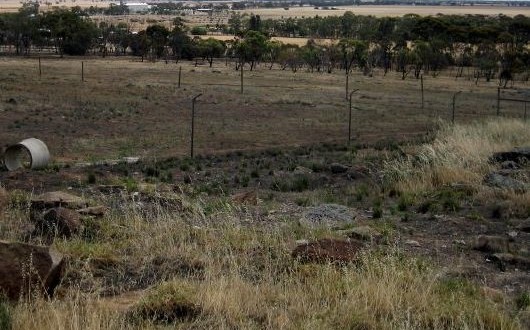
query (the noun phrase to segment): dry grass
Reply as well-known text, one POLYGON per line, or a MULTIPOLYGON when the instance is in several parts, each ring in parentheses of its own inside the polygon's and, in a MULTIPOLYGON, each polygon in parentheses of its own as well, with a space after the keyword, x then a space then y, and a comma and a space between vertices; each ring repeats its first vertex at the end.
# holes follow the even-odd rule
POLYGON ((522 121, 510 119, 493 119, 474 123, 467 125, 456 125, 442 124, 433 142, 422 145, 413 156, 387 162, 385 176, 386 181, 396 185, 400 190, 418 192, 435 189, 449 184, 458 183, 476 185, 480 184, 484 176, 494 169, 494 165, 488 161, 494 152, 510 150, 518 146, 525 146, 530 144, 530 124, 522 121))
POLYGON ((365 5, 361 6, 342 6, 338 7, 334 10, 318 10, 313 7, 293 7, 288 10, 281 8, 257 8, 243 10, 244 13, 259 15, 263 19, 276 19, 293 17, 302 18, 300 17, 327 16, 342 16, 346 11, 350 11, 357 15, 370 15, 378 17, 397 17, 412 13, 423 16, 442 14, 449 15, 464 15, 469 14, 474 15, 478 14, 483 15, 496 15, 503 14, 509 16, 515 16, 519 14, 528 15, 530 10, 528 7, 481 6, 409 6, 403 5, 389 6, 374 6, 365 5))
MULTIPOLYGON (((404 256, 395 248, 365 251, 356 264, 340 267, 332 265, 301 265, 290 257, 289 253, 296 239, 329 236, 328 230, 313 230, 286 222, 273 225, 245 225, 257 215, 235 206, 216 202, 220 207, 209 217, 200 216, 201 212, 186 215, 163 212, 147 216, 137 213, 132 205, 125 214, 115 214, 108 218, 98 232, 95 238, 56 242, 55 246, 67 255, 75 256, 69 272, 84 272, 83 266, 95 259, 116 259, 134 265, 147 274, 154 265, 154 259, 178 257, 183 260, 195 260, 204 265, 204 273, 201 277, 178 275, 168 276, 130 302, 128 299, 125 308, 116 308, 121 296, 113 297, 114 303, 109 303, 108 298, 98 298, 98 282, 94 281, 89 290, 82 281, 62 287, 63 295, 53 300, 35 299, 12 306, 13 329, 109 329, 152 328, 162 325, 154 318, 142 319, 139 311, 147 309, 167 313, 172 317, 171 327, 183 328, 256 329, 298 329, 302 328, 353 329, 519 329, 518 320, 508 312, 509 303, 505 301, 492 301, 476 285, 462 279, 446 278, 443 271, 426 261, 404 256), (99 255, 88 247, 109 244, 112 255, 99 255), (84 253, 79 252, 83 243, 87 246, 84 253)), ((210 206, 200 202, 197 208, 210 206)))
POLYGON ((510 119, 498 119, 476 122, 469 125, 454 125, 442 124, 433 142, 419 146, 417 151, 412 155, 396 160, 391 160, 385 163, 384 178, 385 182, 395 189, 406 194, 419 195, 445 189, 459 186, 475 192, 474 199, 502 210, 502 217, 516 216, 527 217, 530 213, 530 192, 521 193, 509 190, 502 190, 489 187, 483 184, 485 176, 497 169, 498 165, 489 161, 493 153, 503 151, 509 151, 515 147, 526 146, 530 145, 530 124, 526 122, 510 119))
MULTIPOLYGON (((85 83, 81 83, 81 59, 42 59, 43 77, 38 80, 38 60, 5 58, 0 61, 0 113, 3 119, 0 123, 0 140, 4 144, 15 143, 29 136, 40 138, 48 144, 55 161, 88 161, 135 155, 160 159, 168 156, 185 155, 189 152, 191 97, 199 93, 204 93, 197 103, 195 134, 196 154, 208 154, 239 149, 254 150, 264 148, 310 144, 335 141, 345 142, 348 134, 348 104, 344 97, 345 76, 341 71, 332 74, 282 71, 276 66, 269 71, 267 63, 253 71, 245 73, 245 93, 239 94, 239 73, 222 61, 216 61, 213 68, 182 61, 177 64, 143 62, 130 58, 84 59, 85 83), (182 64, 182 87, 177 89, 178 70, 182 64)), ((353 136, 359 144, 375 142, 382 139, 405 139, 426 133, 432 126, 433 117, 450 118, 449 106, 453 91, 463 90, 457 101, 456 122, 462 122, 495 114, 496 82, 475 84, 464 79, 456 81, 446 71, 436 78, 425 77, 425 109, 421 108, 420 81, 415 79, 401 80, 398 74, 377 72, 371 78, 355 72, 350 79, 350 88, 361 89, 353 95, 353 136)), ((523 115, 519 105, 501 103, 501 112, 514 116, 523 115)), ((519 98, 516 90, 505 94, 519 98)))

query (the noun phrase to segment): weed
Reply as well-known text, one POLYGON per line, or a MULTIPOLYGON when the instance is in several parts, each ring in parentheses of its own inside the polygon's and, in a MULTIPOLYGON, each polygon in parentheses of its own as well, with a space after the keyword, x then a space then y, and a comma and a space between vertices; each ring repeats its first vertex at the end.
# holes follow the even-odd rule
POLYGON ((379 198, 378 198, 374 200, 372 210, 373 208, 373 212, 372 217, 375 219, 381 218, 383 214, 382 204, 382 200, 379 198))
POLYGON ((409 193, 402 193, 399 198, 397 207, 399 211, 404 212, 402 211, 406 211, 409 207, 413 205, 415 199, 413 195, 409 193))
POLYGON ((530 307, 530 293, 528 292, 522 292, 516 297, 515 301, 516 305, 519 310, 525 310, 530 307))
POLYGON ((89 172, 87 176, 87 183, 90 184, 95 184, 97 180, 96 181, 96 176, 93 172, 89 172))
POLYGON ((307 206, 311 205, 311 202, 309 198, 307 197, 298 197, 295 201, 295 203, 299 206, 307 207, 307 206))
POLYGON ((355 196, 356 200, 360 202, 361 201, 366 197, 368 197, 369 193, 369 190, 367 185, 365 184, 361 184, 356 188, 355 192, 355 196))
POLYGON ((271 189, 283 192, 302 192, 310 188, 310 179, 307 175, 301 174, 296 174, 296 175, 286 178, 281 179, 277 178, 271 184, 271 189))
POLYGON ((123 179, 123 183, 127 191, 133 192, 138 190, 138 183, 134 178, 130 177, 127 177, 123 179))
POLYGON ((4 296, 0 294, 0 330, 10 330, 12 327, 12 319, 11 312, 9 304, 7 300, 4 296))

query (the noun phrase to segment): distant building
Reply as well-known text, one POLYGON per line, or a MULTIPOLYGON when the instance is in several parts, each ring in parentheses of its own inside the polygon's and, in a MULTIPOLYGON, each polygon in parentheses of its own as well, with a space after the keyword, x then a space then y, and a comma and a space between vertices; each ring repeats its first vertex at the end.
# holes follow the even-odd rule
POLYGON ((129 10, 130 13, 139 13, 148 12, 151 7, 151 6, 146 3, 127 3, 125 4, 129 10))

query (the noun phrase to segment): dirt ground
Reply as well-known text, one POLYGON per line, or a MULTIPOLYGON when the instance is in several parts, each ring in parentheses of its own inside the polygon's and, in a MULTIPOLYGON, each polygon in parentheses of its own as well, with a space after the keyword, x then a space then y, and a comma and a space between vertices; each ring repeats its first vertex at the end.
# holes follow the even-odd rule
MULTIPOLYGON (((55 162, 91 161, 129 156, 156 158, 189 154, 191 111, 191 97, 203 93, 196 103, 195 134, 195 154, 208 154, 238 150, 253 150, 272 147, 305 145, 326 142, 347 141, 349 108, 345 93, 345 78, 343 73, 319 73, 282 71, 277 66, 270 70, 265 64, 252 71, 244 71, 244 93, 240 94, 240 73, 222 61, 215 61, 213 68, 188 62, 173 63, 140 61, 136 58, 64 58, 43 58, 40 79, 37 59, 1 58, 0 63, 0 140, 3 146, 31 137, 40 138, 48 144, 55 162), (81 61, 84 61, 84 82, 81 81, 81 61), (181 88, 177 87, 181 67, 181 88)), ((422 109, 420 81, 413 78, 403 80, 395 73, 375 72, 373 78, 354 72, 350 79, 350 90, 360 89, 352 94, 352 138, 357 144, 424 136, 438 119, 452 120, 452 93, 460 91, 455 104, 455 121, 459 122, 496 115, 497 82, 475 84, 464 78, 455 81, 449 71, 435 78, 429 76, 424 79, 424 105, 422 109)), ((501 115, 522 117, 524 110, 521 105, 501 102, 501 115)), ((525 85, 516 85, 514 89, 502 91, 503 95, 525 98, 525 85)))

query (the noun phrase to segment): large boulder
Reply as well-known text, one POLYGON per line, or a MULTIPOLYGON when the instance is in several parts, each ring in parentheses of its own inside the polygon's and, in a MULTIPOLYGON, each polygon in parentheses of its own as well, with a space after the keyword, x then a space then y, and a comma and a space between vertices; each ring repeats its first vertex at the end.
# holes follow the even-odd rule
POLYGON ((75 211, 61 207, 57 207, 49 210, 44 213, 42 217, 37 220, 35 224, 35 228, 36 234, 50 236, 56 236, 69 237, 81 231, 82 227, 79 214, 75 211))
POLYGON ((88 206, 85 200, 80 197, 65 192, 59 191, 52 192, 47 192, 40 195, 36 196, 31 199, 31 208, 34 210, 43 210, 56 207, 62 207, 66 208, 75 209, 83 208, 88 206))
POLYGON ((312 242, 305 242, 297 246, 291 253, 292 257, 302 262, 327 263, 349 263, 357 260, 359 253, 364 246, 362 242, 355 240, 323 239, 312 242))
POLYGON ((48 295, 53 295, 55 289, 60 282, 64 272, 64 259, 60 254, 48 247, 31 245, 23 243, 15 242, 0 241, 0 291, 7 297, 12 300, 16 300, 22 295, 36 291, 42 292, 48 295))

